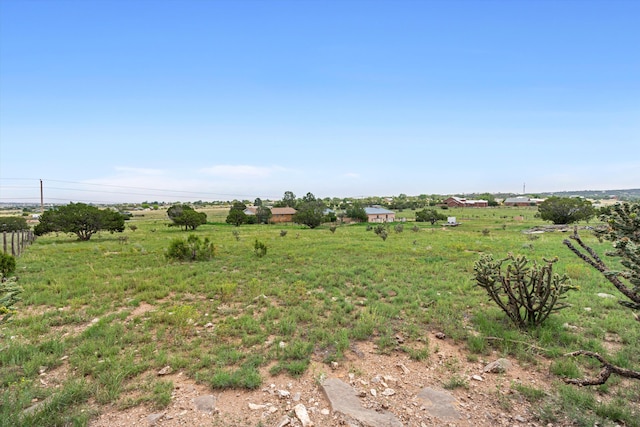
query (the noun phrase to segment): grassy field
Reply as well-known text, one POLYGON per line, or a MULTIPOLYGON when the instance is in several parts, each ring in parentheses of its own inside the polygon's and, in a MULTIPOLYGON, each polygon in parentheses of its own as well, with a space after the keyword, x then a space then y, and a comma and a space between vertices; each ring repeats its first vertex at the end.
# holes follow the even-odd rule
MULTIPOLYGON (((551 423, 558 414, 570 414, 579 425, 614 424, 639 427, 640 385, 613 378, 604 386, 583 389, 562 384, 562 377, 591 375, 597 367, 591 360, 566 358, 563 354, 579 349, 598 351, 623 367, 640 367, 640 328, 628 309, 618 305, 615 299, 598 297, 598 292, 617 294, 604 278, 577 259, 561 243, 567 234, 558 232, 531 236, 521 232, 543 222, 535 218, 535 208, 464 209, 444 211, 463 225, 451 228, 407 221, 401 233, 391 226, 385 242, 364 224, 338 226, 333 234, 327 225, 313 230, 294 225, 252 225, 236 228, 223 223, 227 210, 208 210, 209 223, 193 233, 216 243, 216 256, 209 262, 183 263, 168 262, 164 253, 173 238, 186 238, 189 233, 169 227, 163 211, 139 212, 126 224, 138 227, 120 234, 103 233, 81 243, 66 235, 41 236, 18 260, 17 276, 24 289, 18 315, 0 329, 1 425, 85 425, 93 415, 88 402, 128 406, 146 403, 162 408, 171 399, 171 385, 152 373, 168 365, 215 389, 260 387, 265 381, 258 368, 268 366, 272 376, 284 372, 294 377, 306 371, 313 353, 328 363, 341 360, 353 341, 372 340, 381 352, 404 352, 417 360, 428 359, 433 349, 427 333, 439 329, 467 349, 470 360, 494 351, 532 364, 551 359, 551 371, 556 378, 553 395, 539 397, 535 388, 521 391, 540 398, 539 420, 551 423), (552 315, 540 329, 519 331, 473 282, 473 264, 483 252, 501 258, 511 252, 537 261, 558 256, 557 272, 567 274, 580 289, 567 296, 571 307, 552 315), (59 388, 41 386, 39 373, 68 366, 59 388), (35 399, 46 400, 45 410, 26 415, 21 414, 35 399), (253 253, 256 239, 269 248, 263 258, 253 253), (131 313, 148 305, 155 306, 146 316, 130 317, 131 313), (139 390, 136 399, 122 398, 131 389, 139 390), (407 338, 401 346, 394 340, 397 333, 407 338)), ((610 247, 583 231, 583 237, 602 254, 610 247)), ((398 218, 413 218, 413 211, 398 212, 398 218)))

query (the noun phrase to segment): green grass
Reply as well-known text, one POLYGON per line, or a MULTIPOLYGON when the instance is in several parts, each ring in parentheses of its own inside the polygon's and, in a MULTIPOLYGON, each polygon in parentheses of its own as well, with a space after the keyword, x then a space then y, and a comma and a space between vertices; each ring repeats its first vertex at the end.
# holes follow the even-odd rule
MULTIPOLYGON (((364 224, 339 226, 333 234, 326 225, 312 230, 293 225, 255 225, 235 227, 223 223, 226 212, 209 212, 209 223, 192 232, 203 239, 207 236, 216 247, 216 257, 206 262, 166 262, 165 252, 173 238, 185 238, 188 233, 167 226, 160 212, 150 212, 130 220, 138 229, 125 231, 126 240, 104 232, 83 243, 63 235, 42 236, 16 261, 23 292, 17 315, 0 329, 0 380, 3 392, 0 416, 8 426, 34 400, 52 396, 57 406, 49 424, 41 414, 25 425, 87 425, 89 400, 124 407, 147 403, 162 408, 170 398, 170 384, 149 375, 168 365, 213 388, 256 388, 268 380, 263 375, 302 375, 315 357, 326 363, 343 360, 351 344, 371 340, 381 353, 401 352, 428 365, 436 344, 427 339, 432 331, 441 331, 468 350, 470 359, 485 358, 494 351, 533 365, 547 357, 551 362, 551 373, 558 381, 567 376, 581 377, 598 371, 598 366, 586 358, 570 359, 563 354, 581 348, 598 350, 625 367, 640 367, 640 330, 628 311, 614 300, 597 297, 598 292, 616 293, 598 273, 586 266, 562 245, 563 233, 549 233, 532 240, 521 231, 541 223, 530 208, 450 209, 445 212, 463 224, 451 229, 422 223, 405 225, 403 233, 390 232, 385 242, 364 224), (473 265, 481 253, 492 253, 498 259, 509 253, 524 253, 532 260, 559 256, 556 271, 568 274, 581 291, 569 293, 571 307, 554 314, 537 330, 518 330, 473 282, 473 265), (65 367, 69 373, 66 385, 56 392, 38 387, 39 370, 44 366, 49 371, 65 367), (623 347, 619 352, 607 350, 603 343, 606 333, 616 333, 623 347), (263 242, 269 249, 261 258, 255 255, 254 241, 263 242), (148 303, 152 310, 133 316, 132 311, 148 303), (134 401, 126 393, 134 387, 141 391, 134 401)), ((638 389, 615 384, 605 389, 582 389, 573 397, 565 386, 557 386, 550 397, 521 386, 516 392, 541 407, 540 418, 551 420, 567 412, 595 420, 620 420, 631 426, 638 409, 623 402, 638 402, 638 389), (607 404, 598 404, 596 393, 608 393, 607 404)), ((467 386, 457 366, 450 366, 450 379, 444 386, 452 388, 467 386)), ((584 232, 582 237, 602 254, 610 248, 584 232)))

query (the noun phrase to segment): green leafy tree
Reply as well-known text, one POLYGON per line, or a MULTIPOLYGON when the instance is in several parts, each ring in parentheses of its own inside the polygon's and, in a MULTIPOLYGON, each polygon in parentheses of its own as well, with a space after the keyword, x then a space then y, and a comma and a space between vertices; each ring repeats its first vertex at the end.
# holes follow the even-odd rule
POLYGON ((440 213, 434 209, 425 209, 416 212, 416 222, 429 222, 433 225, 438 221, 446 220, 447 218, 446 216, 440 213))
POLYGON ((488 206, 493 207, 500 205, 497 202, 494 195, 490 193, 481 193, 483 194, 479 194, 474 198, 481 200, 487 200, 488 204, 488 206))
POLYGON ((315 228, 321 224, 324 217, 324 212, 326 208, 323 201, 315 198, 315 196, 311 193, 307 193, 298 206, 296 214, 293 215, 293 221, 296 223, 305 225, 311 228, 315 228))
POLYGON ((186 204, 174 205, 167 210, 167 214, 173 223, 168 226, 184 227, 185 231, 190 230, 194 230, 201 225, 206 224, 207 220, 207 215, 203 212, 197 212, 190 206, 186 204))
MULTIPOLYGON (((580 259, 600 272, 625 298, 619 301, 620 304, 631 309, 636 320, 640 321, 640 203, 632 204, 627 203, 615 205, 604 212, 599 218, 607 224, 607 228, 596 232, 599 238, 612 242, 614 250, 607 254, 618 258, 623 269, 619 270, 614 270, 597 254, 595 250, 586 244, 579 235, 576 228, 570 240, 566 239, 562 242, 580 259)), ((600 385, 605 383, 612 373, 625 377, 640 380, 640 372, 614 365, 606 360, 600 355, 590 351, 580 350, 569 354, 573 356, 584 355, 596 359, 600 362, 602 369, 599 375, 593 378, 575 379, 565 379, 565 382, 582 386, 589 385, 600 385)))
POLYGON ((11 232, 24 230, 28 230, 29 227, 24 217, 0 217, 0 232, 11 232))
POLYGON ((119 232, 123 232, 125 227, 125 219, 123 215, 118 212, 108 209, 102 210, 96 207, 82 203, 70 203, 70 204, 46 211, 41 215, 39 224, 35 226, 34 231, 36 235, 41 235, 53 232, 75 233, 80 241, 87 241, 96 233, 100 231, 119 232))
POLYGON ((297 201, 296 197, 294 193, 290 191, 286 191, 284 194, 283 198, 278 204, 277 202, 278 207, 290 207, 295 208, 297 203, 297 201))
POLYGON ((541 219, 552 222, 555 224, 569 224, 580 221, 587 221, 593 217, 596 212, 592 204, 588 200, 577 198, 566 198, 553 196, 547 199, 538 206, 538 214, 541 219))
POLYGON ((355 221, 363 222, 367 222, 368 217, 364 208, 361 204, 356 202, 351 205, 347 208, 345 213, 348 218, 355 221))
POLYGON ((263 206, 263 200, 262 202, 261 198, 256 198, 254 201, 254 206, 259 207, 263 206))
POLYGON ((272 212, 271 211, 268 207, 262 206, 258 206, 257 210, 255 215, 258 223, 265 224, 269 222, 269 220, 272 216, 272 212))
POLYGON ((248 215, 244 213, 246 206, 243 202, 235 201, 232 205, 226 219, 226 223, 231 224, 236 226, 240 226, 242 224, 249 223, 248 215))

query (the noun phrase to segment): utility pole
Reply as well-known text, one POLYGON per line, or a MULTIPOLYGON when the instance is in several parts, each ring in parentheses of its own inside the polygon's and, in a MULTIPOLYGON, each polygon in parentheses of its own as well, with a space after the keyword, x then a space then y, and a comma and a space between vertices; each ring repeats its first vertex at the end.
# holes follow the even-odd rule
POLYGON ((526 186, 526 183, 523 183, 523 196, 526 192, 525 190, 526 186))
POLYGON ((41 213, 44 213, 43 192, 43 181, 44 180, 40 179, 40 193, 41 209, 41 213))

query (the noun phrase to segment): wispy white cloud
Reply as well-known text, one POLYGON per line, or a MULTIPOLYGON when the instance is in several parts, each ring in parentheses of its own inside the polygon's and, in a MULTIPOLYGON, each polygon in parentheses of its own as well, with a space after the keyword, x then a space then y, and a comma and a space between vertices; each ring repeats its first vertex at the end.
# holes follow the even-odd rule
POLYGON ((344 177, 355 179, 358 179, 362 176, 359 174, 354 172, 344 173, 344 177))
POLYGON ((161 169, 146 168, 142 168, 119 166, 115 166, 114 169, 117 173, 122 174, 138 175, 157 176, 166 174, 166 171, 161 169))
POLYGON ((200 173, 207 175, 229 178, 267 178, 278 172, 286 171, 286 169, 278 166, 272 166, 268 167, 247 165, 216 165, 206 168, 200 169, 200 173))

